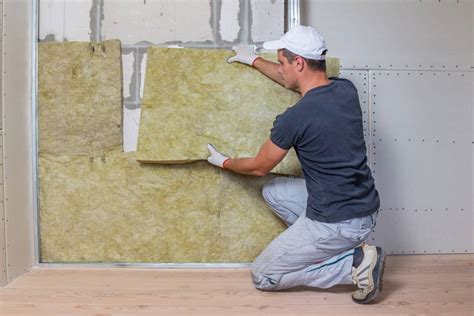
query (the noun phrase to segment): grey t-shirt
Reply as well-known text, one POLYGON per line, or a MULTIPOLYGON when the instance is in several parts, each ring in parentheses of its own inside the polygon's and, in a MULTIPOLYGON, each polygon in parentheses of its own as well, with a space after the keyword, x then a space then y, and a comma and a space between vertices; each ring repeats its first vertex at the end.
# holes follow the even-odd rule
POLYGON ((379 198, 370 169, 367 165, 366 148, 363 133, 362 114, 356 89, 350 80, 335 78, 330 78, 331 83, 308 91, 296 104, 277 116, 274 122, 270 138, 274 144, 283 149, 287 150, 294 147, 302 167, 308 193, 306 216, 314 220, 332 223, 369 215, 377 211, 380 203, 379 198))

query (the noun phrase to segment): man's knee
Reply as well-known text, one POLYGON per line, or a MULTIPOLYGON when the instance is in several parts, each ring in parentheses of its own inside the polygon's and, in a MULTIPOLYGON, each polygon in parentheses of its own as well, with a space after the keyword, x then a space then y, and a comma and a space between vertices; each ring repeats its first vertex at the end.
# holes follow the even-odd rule
POLYGON ((262 291, 274 291, 278 290, 278 280, 276 280, 267 276, 260 272, 257 272, 255 268, 251 267, 251 275, 254 286, 258 289, 262 291))

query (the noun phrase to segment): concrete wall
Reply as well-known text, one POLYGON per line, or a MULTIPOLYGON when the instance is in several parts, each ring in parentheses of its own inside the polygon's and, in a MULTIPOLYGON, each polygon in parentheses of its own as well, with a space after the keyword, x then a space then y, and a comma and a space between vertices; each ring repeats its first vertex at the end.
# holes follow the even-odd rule
POLYGON ((256 43, 279 38, 284 32, 284 0, 119 0, 41 0, 39 10, 39 37, 41 41, 99 41, 109 39, 120 39, 122 43, 123 72, 124 120, 124 151, 135 151, 137 138, 146 62, 146 50, 150 45, 216 48, 229 48, 240 43, 256 43))

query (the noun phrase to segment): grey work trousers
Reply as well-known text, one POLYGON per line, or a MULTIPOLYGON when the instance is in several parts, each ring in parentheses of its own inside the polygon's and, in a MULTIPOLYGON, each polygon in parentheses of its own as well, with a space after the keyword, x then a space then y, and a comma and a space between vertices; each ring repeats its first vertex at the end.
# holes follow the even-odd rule
POLYGON ((269 181, 264 187, 262 191, 265 200, 277 216, 281 218, 289 227, 270 243, 251 265, 252 280, 258 289, 268 291, 276 291, 302 285, 320 288, 328 288, 338 284, 352 284, 352 278, 351 274, 354 248, 367 239, 376 222, 377 212, 369 216, 333 223, 325 223, 312 220, 306 217, 305 213, 307 201, 307 193, 305 180, 300 178, 279 177, 269 181))

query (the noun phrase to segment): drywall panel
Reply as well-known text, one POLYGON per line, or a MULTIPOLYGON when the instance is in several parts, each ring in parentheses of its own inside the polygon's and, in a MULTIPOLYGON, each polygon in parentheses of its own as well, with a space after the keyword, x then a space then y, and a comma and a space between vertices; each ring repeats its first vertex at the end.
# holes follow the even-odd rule
POLYGON ((96 22, 95 16, 100 15, 100 6, 92 0, 41 0, 39 3, 39 38, 43 40, 54 40, 59 42, 66 41, 91 41, 92 31, 98 32, 98 26, 96 22))
POLYGON ((367 0, 363 1, 345 0, 330 1, 326 0, 301 0, 301 18, 302 24, 314 26, 322 33, 326 40, 330 54, 341 57, 341 68, 372 69, 419 69, 468 70, 473 69, 474 63, 473 42, 474 18, 473 20, 474 1, 468 0, 419 1, 411 0, 367 0))
MULTIPOLYGON (((5 217, 3 197, 2 196, 2 201, 0 203, 0 287, 1 287, 7 284, 7 264, 6 251, 5 228, 5 221, 6 223, 5 217)), ((0 190, 4 190, 3 185, 0 185, 0 190)))
POLYGON ((211 6, 210 1, 206 0, 183 1, 155 0, 148 1, 138 0, 130 0, 128 1, 104 1, 103 7, 104 17, 102 24, 102 35, 104 39, 120 39, 123 44, 129 45, 144 41, 157 44, 162 43, 178 41, 182 42, 197 41, 213 41, 213 34, 211 26, 211 6))
POLYGON ((259 254, 276 235, 286 228, 265 204, 261 196, 261 188, 271 177, 250 177, 231 174, 204 162, 176 166, 148 165, 139 164, 133 154, 126 154, 118 152, 109 152, 101 156, 93 157, 52 156, 46 155, 40 156, 41 220, 41 246, 42 262, 144 262, 177 263, 250 262, 259 254))
MULTIPOLYGON (((0 233, 0 287, 7 284, 7 274, 6 270, 7 266, 6 257, 5 222, 5 213, 3 199, 4 184, 3 175, 3 118, 3 101, 4 100, 0 99, 0 147, 1 151, 0 156, 0 169, 2 172, 2 176, 0 179, 0 233)), ((3 34, 3 2, 0 2, 0 34, 3 34)), ((0 75, 0 95, 3 95, 3 75, 0 75)), ((0 36, 0 55, 4 56, 3 55, 3 36, 0 36)), ((0 74, 3 74, 2 63, 0 63, 0 74)))
MULTIPOLYGON (((4 169, 3 162, 3 131, 0 130, 0 147, 1 151, 0 156, 0 168, 2 172, 2 176, 0 178, 0 239, 0 287, 7 284, 7 268, 6 247, 6 243, 5 236, 6 238, 5 230, 6 224, 4 204, 4 186, 3 167, 4 169)), ((4 16, 0 15, 0 19, 4 16)))
POLYGON ((40 153, 47 153, 57 155, 80 155, 97 154, 121 145, 122 141, 122 91, 121 56, 120 41, 112 40, 95 44, 80 42, 56 43, 48 42, 39 44, 39 123, 40 153))
POLYGON ((3 141, 4 157, 4 184, 5 229, 7 276, 7 282, 10 282, 31 268, 34 263, 34 218, 32 162, 34 143, 32 129, 31 103, 32 99, 32 70, 34 66, 32 62, 32 56, 34 37, 32 30, 33 2, 28 0, 4 0, 3 5, 3 89, 4 125, 3 141))
MULTIPOLYGON (((3 5, 0 5, 0 34, 3 34, 3 5)), ((0 75, 0 95, 4 94, 3 93, 3 76, 0 75)), ((3 48, 2 50, 3 44, 3 38, 4 37, 0 36, 0 54, 3 54, 3 48)), ((4 105, 0 104, 0 118, 3 117, 3 106, 4 105)), ((4 73, 3 72, 3 63, 0 63, 0 74, 4 73)), ((4 120, 0 119, 0 130, 3 130, 3 121, 4 120)))
POLYGON ((453 143, 469 146, 472 135, 472 88, 473 72, 401 71, 374 71, 371 76, 372 82, 372 108, 374 113, 372 117, 373 128, 376 135, 375 139, 386 141, 412 141, 418 140, 446 146, 453 143))
MULTIPOLYGON (((299 95, 278 85, 253 68, 237 63, 229 64, 225 61, 232 53, 225 50, 181 49, 151 48, 148 52, 145 96, 143 100, 137 157, 139 161, 168 163, 185 162, 207 159, 208 153, 206 143, 212 143, 219 150, 231 157, 247 157, 256 155, 260 147, 268 137, 275 117, 299 100, 299 95)), ((300 174, 300 166, 292 150, 289 155, 272 171, 276 173, 300 174)), ((338 59, 328 59, 328 73, 339 74, 338 59)))
MULTIPOLYGON (((406 209, 422 211, 439 210, 448 210, 452 212, 461 212, 466 211, 466 216, 471 215, 471 168, 472 166, 470 145, 454 144, 445 145, 432 142, 423 142, 418 139, 410 141, 398 141, 394 143, 376 142, 376 148, 373 148, 374 160, 376 166, 372 168, 374 170, 379 192, 382 200, 382 209, 406 209)), ((427 221, 431 219, 427 213, 427 221)))
POLYGON ((370 243, 380 245, 390 254, 411 254, 462 253, 471 253, 474 251, 473 242, 473 235, 472 228, 474 224, 471 211, 466 209, 463 213, 459 210, 444 210, 440 208, 436 208, 432 210, 419 209, 416 211, 413 209, 392 208, 392 210, 384 209, 380 212, 375 232, 371 234, 370 243))
POLYGON ((372 159, 371 166, 381 198, 381 210, 380 219, 373 238, 391 252, 397 253, 474 252, 473 240, 472 167, 472 122, 473 92, 472 88, 473 74, 469 72, 434 72, 430 71, 418 72, 379 71, 371 73, 372 142, 370 147, 372 159))
POLYGON ((279 39, 284 33, 285 0, 251 0, 251 34, 251 40, 254 42, 261 42, 270 40, 279 39))

